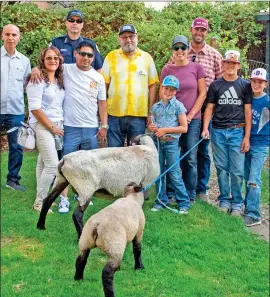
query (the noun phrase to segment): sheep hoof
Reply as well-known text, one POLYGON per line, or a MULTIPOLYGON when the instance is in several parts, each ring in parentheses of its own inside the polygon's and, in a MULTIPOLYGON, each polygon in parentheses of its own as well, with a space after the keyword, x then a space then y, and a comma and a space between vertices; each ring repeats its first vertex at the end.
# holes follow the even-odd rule
POLYGON ((37 223, 37 229, 43 230, 47 230, 46 229, 44 224, 37 223))
POLYGON ((137 266, 134 267, 136 271, 137 270, 141 270, 145 269, 144 265, 142 264, 141 266, 135 267, 137 266))
POLYGON ((76 281, 83 281, 83 277, 77 276, 75 274, 74 279, 76 281))

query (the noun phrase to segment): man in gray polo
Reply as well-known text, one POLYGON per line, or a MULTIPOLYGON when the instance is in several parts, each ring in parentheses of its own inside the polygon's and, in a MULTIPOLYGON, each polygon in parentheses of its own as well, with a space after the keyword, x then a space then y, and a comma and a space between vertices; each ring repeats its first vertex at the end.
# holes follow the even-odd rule
POLYGON ((23 155, 23 150, 21 146, 17 144, 17 134, 18 130, 13 128, 20 126, 24 119, 24 92, 23 88, 25 79, 31 71, 31 68, 29 59, 17 51, 16 47, 20 39, 20 32, 18 27, 12 24, 8 24, 3 27, 2 35, 2 39, 4 43, 1 49, 1 103, 0 126, 1 132, 3 127, 7 129, 7 134, 9 147, 8 164, 8 171, 6 187, 10 188, 14 190, 25 191, 24 187, 19 183, 20 177, 19 172, 22 165, 23 155))

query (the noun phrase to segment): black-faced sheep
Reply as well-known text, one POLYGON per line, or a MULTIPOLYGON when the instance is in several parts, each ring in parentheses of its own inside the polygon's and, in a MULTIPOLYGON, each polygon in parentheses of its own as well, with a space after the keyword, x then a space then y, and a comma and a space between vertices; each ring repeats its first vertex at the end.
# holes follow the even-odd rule
POLYGON ((82 280, 86 263, 91 249, 98 248, 104 252, 108 256, 108 260, 102 271, 102 280, 105 297, 115 297, 114 292, 113 281, 115 271, 119 269, 126 246, 128 242, 133 242, 133 251, 135 263, 135 269, 144 269, 141 258, 141 244, 145 222, 145 217, 142 208, 144 200, 144 192, 142 191, 142 187, 132 183, 125 188, 125 198, 120 198, 110 205, 106 207, 96 214, 90 217, 83 228, 79 243, 80 253, 76 261, 76 270, 74 278, 76 280, 82 280))
POLYGON ((63 157, 59 164, 55 183, 52 191, 44 201, 37 226, 40 229, 45 229, 45 221, 48 210, 64 188, 70 184, 74 190, 79 196, 78 206, 73 214, 73 219, 79 238, 83 227, 83 214, 95 192, 100 189, 104 189, 115 196, 123 195, 123 190, 127 184, 134 182, 138 184, 142 183, 143 187, 152 182, 160 173, 159 159, 157 150, 151 137, 147 135, 139 135, 133 141, 141 145, 117 148, 103 148, 87 151, 78 151, 67 155, 63 157))

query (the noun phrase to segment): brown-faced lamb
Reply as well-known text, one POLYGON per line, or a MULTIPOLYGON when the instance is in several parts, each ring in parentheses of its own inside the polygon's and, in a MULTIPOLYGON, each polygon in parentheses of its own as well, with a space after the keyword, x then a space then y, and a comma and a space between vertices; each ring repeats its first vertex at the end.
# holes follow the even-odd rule
POLYGON ((45 229, 45 222, 47 213, 50 207, 62 191, 65 188, 70 184, 75 192, 79 195, 78 205, 73 214, 73 219, 79 238, 82 231, 83 225, 83 215, 94 193, 100 189, 104 189, 116 197, 124 194, 123 190, 127 184, 134 182, 138 184, 142 183, 143 187, 150 183, 159 175, 160 171, 158 153, 154 143, 151 137, 147 135, 139 135, 132 141, 139 145, 116 148, 103 148, 87 151, 78 151, 67 155, 60 161, 53 189, 44 202, 37 225, 38 229, 45 229))
POLYGON ((130 183, 125 189, 124 198, 120 198, 110 205, 106 207, 99 212, 90 217, 83 228, 79 243, 80 253, 76 261, 76 270, 74 278, 76 280, 82 280, 88 257, 91 249, 98 248, 104 252, 108 256, 108 260, 102 271, 102 280, 105 297, 115 297, 113 282, 115 270, 119 270, 122 259, 127 243, 133 241, 133 251, 135 263, 134 269, 144 269, 141 258, 141 244, 145 222, 145 217, 142 208, 144 201, 144 192, 141 185, 139 186, 134 183, 130 183))

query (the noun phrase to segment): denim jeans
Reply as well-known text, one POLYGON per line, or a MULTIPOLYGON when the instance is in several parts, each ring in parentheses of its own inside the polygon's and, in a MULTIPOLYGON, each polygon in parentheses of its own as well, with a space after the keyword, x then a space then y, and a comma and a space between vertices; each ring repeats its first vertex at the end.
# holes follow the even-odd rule
POLYGON ((127 145, 130 145, 131 142, 134 137, 138 135, 143 134, 145 133, 146 125, 146 118, 144 117, 136 117, 130 116, 118 117, 109 115, 108 118, 108 123, 109 127, 107 136, 108 144, 109 147, 123 147, 125 144, 125 140, 127 137, 127 145))
MULTIPOLYGON (((8 163, 8 170, 7 181, 11 181, 16 182, 20 180, 21 178, 19 174, 20 169, 21 169, 23 158, 23 147, 17 144, 17 139, 18 129, 7 134, 9 148, 8 163)), ((0 116, 0 129, 2 133, 2 129, 3 125, 5 127, 7 131, 17 126, 21 126, 21 122, 24 122, 24 114, 20 115, 2 114, 0 116)))
POLYGON ((249 151, 245 154, 245 168, 244 172, 246 189, 245 204, 245 214, 253 218, 258 219, 260 218, 260 207, 261 185, 262 183, 261 178, 261 174, 264 161, 267 153, 268 147, 266 146, 251 146, 249 151))
MULTIPOLYGON (((205 139, 198 145, 197 160, 197 182, 196 193, 203 193, 205 194, 209 188, 208 184, 210 177, 210 169, 211 161, 209 153, 209 147, 210 141, 209 139, 205 139)), ((212 123, 211 121, 208 128, 210 134, 211 133, 212 123)), ((203 124, 202 123, 200 134, 201 134, 203 128, 203 124)))
MULTIPOLYGON (((162 173, 166 170, 166 166, 168 168, 174 164, 179 158, 178 141, 176 138, 175 140, 163 142, 159 141, 159 144, 155 139, 155 143, 159 153, 160 172, 162 173)), ((183 181, 181 175, 179 164, 177 164, 168 172, 174 191, 176 200, 177 200, 178 207, 184 207, 189 208, 190 206, 189 198, 183 181)), ((161 200, 164 204, 168 204, 168 197, 166 193, 166 176, 164 176, 156 182, 156 191, 158 199, 161 200)), ((154 201, 158 204, 158 200, 154 201)))
POLYGON ((80 150, 89 150, 98 148, 98 137, 94 135, 96 135, 98 131, 98 128, 87 128, 73 127, 64 125, 64 129, 63 150, 63 155, 66 155, 73 152, 80 150))
POLYGON ((236 128, 220 129, 212 128, 211 137, 212 143, 213 157, 217 172, 220 194, 218 198, 220 202, 220 207, 226 207, 230 209, 236 210, 240 210, 242 206, 243 201, 242 192, 241 194, 244 174, 244 166, 245 154, 241 152, 241 145, 244 135, 244 128, 236 128))

